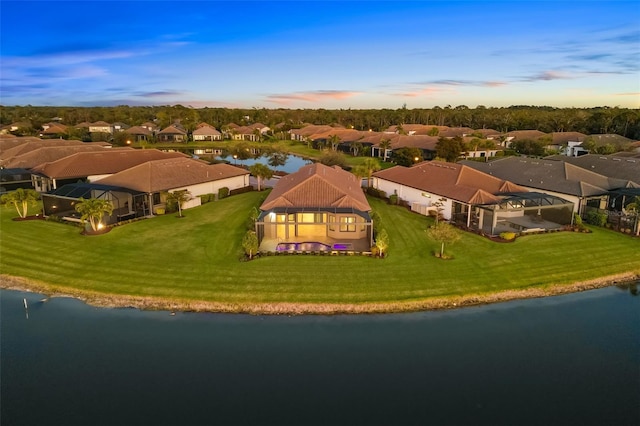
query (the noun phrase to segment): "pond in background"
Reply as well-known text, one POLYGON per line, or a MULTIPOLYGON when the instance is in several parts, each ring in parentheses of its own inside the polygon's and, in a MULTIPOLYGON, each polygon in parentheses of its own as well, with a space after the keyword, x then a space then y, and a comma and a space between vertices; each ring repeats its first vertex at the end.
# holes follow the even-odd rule
POLYGON ((5 425, 202 425, 422 425, 427 424, 538 425, 636 425, 640 423, 640 298, 623 288, 611 287, 582 293, 453 310, 402 314, 346 316, 262 316, 157 312, 95 308, 73 299, 55 298, 42 303, 43 295, 0 290, 1 324, 1 420, 5 425), (22 301, 28 301, 28 318, 22 301))
POLYGON ((247 159, 245 160, 235 159, 231 156, 220 157, 216 157, 217 160, 225 161, 231 164, 246 166, 250 166, 257 163, 261 163, 276 171, 280 171, 288 173, 294 173, 302 166, 313 163, 312 161, 293 155, 288 155, 285 165, 276 167, 269 165, 269 158, 262 156, 255 159, 247 159))

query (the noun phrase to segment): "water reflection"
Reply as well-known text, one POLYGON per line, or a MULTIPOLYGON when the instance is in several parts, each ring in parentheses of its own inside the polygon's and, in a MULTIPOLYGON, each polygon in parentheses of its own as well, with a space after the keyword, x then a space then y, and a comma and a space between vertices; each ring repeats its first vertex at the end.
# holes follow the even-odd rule
POLYGON ((631 290, 613 287, 574 294, 447 311, 365 316, 264 316, 144 312, 133 309, 99 309, 68 298, 54 298, 44 303, 41 295, 0 290, 1 324, 1 418, 3 424, 64 425, 175 425, 206 424, 241 425, 374 425, 433 424, 526 425, 559 424, 565 425, 640 424, 638 360, 640 356, 640 298, 630 296, 631 290), (27 300, 30 316, 25 320, 23 299, 27 300))

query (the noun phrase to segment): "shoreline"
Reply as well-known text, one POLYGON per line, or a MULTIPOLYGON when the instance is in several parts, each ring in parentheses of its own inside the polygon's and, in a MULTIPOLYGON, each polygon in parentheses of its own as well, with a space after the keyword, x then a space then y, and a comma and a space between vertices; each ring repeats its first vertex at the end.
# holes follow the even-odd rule
POLYGON ((429 298, 421 300, 357 304, 339 303, 230 303, 177 299, 168 299, 150 296, 131 296, 101 293, 54 286, 19 277, 0 274, 0 289, 46 294, 48 298, 59 297, 68 297, 78 299, 91 306, 106 308, 133 308, 137 309, 176 312, 193 312, 226 313, 258 315, 332 315, 402 313, 462 308, 525 299, 554 296, 596 289, 634 281, 640 279, 640 274, 629 272, 568 284, 555 284, 522 289, 504 290, 493 293, 429 298))

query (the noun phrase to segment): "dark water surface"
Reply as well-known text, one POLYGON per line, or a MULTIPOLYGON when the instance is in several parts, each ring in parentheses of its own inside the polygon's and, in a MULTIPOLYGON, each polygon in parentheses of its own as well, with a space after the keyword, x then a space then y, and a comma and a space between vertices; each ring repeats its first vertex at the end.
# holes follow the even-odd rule
POLYGON ((237 315, 146 312, 130 309, 98 309, 64 297, 41 303, 42 295, 0 290, 1 314, 1 425, 206 425, 445 425, 449 424, 518 425, 640 425, 640 298, 626 289, 612 287, 578 294, 447 311, 389 315, 272 317, 237 315), (28 320, 22 300, 28 299, 28 320))

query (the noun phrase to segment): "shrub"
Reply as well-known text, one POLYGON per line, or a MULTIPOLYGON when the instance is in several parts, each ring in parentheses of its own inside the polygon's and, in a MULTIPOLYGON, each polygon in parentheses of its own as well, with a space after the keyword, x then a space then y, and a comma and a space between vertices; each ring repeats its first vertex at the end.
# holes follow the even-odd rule
POLYGON ((397 194, 393 194, 389 196, 389 204, 396 205, 398 204, 398 196, 397 194))
POLYGON ((607 222, 607 215, 604 213, 600 213, 594 210, 590 210, 592 211, 588 211, 585 215, 585 221, 589 224, 604 227, 607 222))
POLYGON ((516 238, 516 234, 513 232, 503 232, 501 233, 500 234, 500 238, 501 238, 508 241, 512 240, 516 238))
POLYGON ((366 193, 371 196, 383 199, 386 198, 386 192, 383 191, 372 187, 367 187, 366 189, 366 193))
POLYGON ((223 187, 219 189, 218 194, 218 198, 221 199, 228 197, 230 192, 228 187, 223 187))

